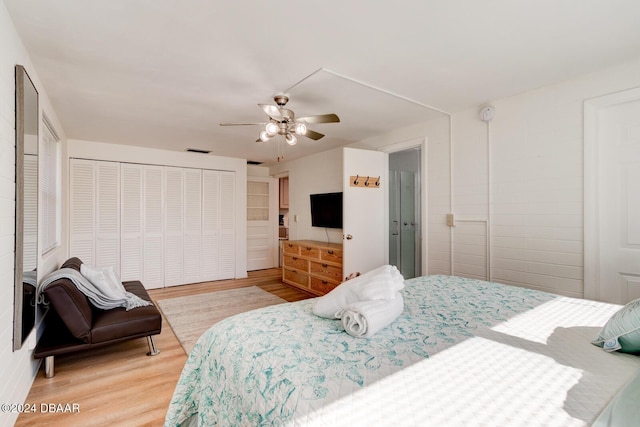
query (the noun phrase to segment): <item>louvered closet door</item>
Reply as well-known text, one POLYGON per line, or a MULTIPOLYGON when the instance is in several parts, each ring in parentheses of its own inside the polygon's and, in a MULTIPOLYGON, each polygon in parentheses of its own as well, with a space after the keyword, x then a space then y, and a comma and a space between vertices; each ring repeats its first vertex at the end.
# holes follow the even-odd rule
POLYGON ((95 246, 96 253, 95 265, 103 267, 109 266, 113 266, 118 274, 120 274, 120 182, 120 164, 115 162, 110 162, 96 161, 96 192, 97 200, 95 246))
POLYGON ((165 217, 164 236, 165 240, 164 283, 165 286, 172 286, 184 283, 182 280, 184 273, 183 267, 184 263, 184 208, 184 169, 166 167, 164 170, 165 184, 165 217))
POLYGON ((121 277, 123 281, 132 280, 142 280, 142 264, 143 260, 142 253, 143 244, 142 239, 142 200, 143 166, 121 163, 121 277))
MULTIPOLYGON (((23 267, 24 271, 36 270, 38 253, 38 155, 24 154, 24 189, 23 244, 23 267)), ((46 216, 42 221, 46 224, 46 216)))
POLYGON ((235 277, 235 179, 235 172, 220 172, 220 235, 219 258, 220 274, 219 279, 226 279, 235 277))
POLYGON ((144 182, 143 189, 144 197, 143 216, 144 220, 143 231, 143 283, 147 289, 160 288, 164 286, 164 245, 163 202, 164 198, 163 175, 164 168, 160 166, 144 166, 144 182))
POLYGON ((184 170, 180 168, 165 167, 164 173, 165 191, 165 263, 165 286, 170 286, 183 284, 184 268, 183 270, 184 220, 184 212, 183 208, 184 198, 184 170))
POLYGON ((218 258, 219 256, 219 203, 219 180, 220 171, 203 170, 202 175, 202 259, 201 268, 202 280, 206 281, 217 280, 220 274, 218 258))
POLYGON ((184 173, 184 217, 185 221, 184 232, 184 274, 183 283, 195 283, 201 281, 202 245, 202 170, 196 169, 186 169, 184 173))
POLYGON ((71 257, 78 257, 85 263, 95 266, 95 161, 88 160, 70 159, 70 216, 69 220, 70 244, 69 252, 71 257))

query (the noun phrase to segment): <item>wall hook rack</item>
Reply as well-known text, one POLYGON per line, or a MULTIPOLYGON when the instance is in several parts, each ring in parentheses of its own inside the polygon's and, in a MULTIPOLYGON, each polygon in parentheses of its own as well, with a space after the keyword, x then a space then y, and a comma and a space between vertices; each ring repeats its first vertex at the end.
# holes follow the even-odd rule
POLYGON ((354 176, 350 176, 350 187, 375 188, 380 188, 381 182, 381 178, 379 175, 378 177, 367 175, 360 175, 358 174, 354 176))

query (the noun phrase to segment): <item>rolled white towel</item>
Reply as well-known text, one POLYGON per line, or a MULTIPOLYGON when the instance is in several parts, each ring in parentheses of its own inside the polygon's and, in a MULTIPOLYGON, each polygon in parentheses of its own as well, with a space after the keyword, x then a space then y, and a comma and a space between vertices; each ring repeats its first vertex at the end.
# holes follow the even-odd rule
POLYGON ((395 266, 389 265, 384 265, 359 276, 342 283, 325 295, 316 299, 313 306, 313 313, 321 317, 330 318, 337 318, 337 312, 347 305, 360 301, 383 300, 393 299, 399 290, 404 289, 404 279, 402 275, 395 266))
POLYGON ((390 300, 384 300, 362 301, 351 304, 342 309, 339 313, 344 329, 349 335, 360 338, 368 338, 387 326, 397 319, 403 311, 404 308, 402 295, 397 294, 395 298, 390 300))

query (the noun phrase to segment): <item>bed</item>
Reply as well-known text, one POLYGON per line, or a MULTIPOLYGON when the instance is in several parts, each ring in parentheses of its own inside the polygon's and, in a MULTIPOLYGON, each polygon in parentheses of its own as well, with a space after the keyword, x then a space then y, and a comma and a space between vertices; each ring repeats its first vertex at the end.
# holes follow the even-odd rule
POLYGON ((404 311, 393 323, 369 339, 355 338, 345 333, 340 321, 321 318, 312 313, 313 299, 273 306, 241 314, 221 321, 202 335, 189 355, 166 415, 165 425, 275 426, 370 426, 374 425, 423 426, 581 426, 593 424, 608 404, 640 371, 640 357, 617 352, 609 353, 592 344, 600 329, 621 306, 560 296, 524 288, 450 276, 425 276, 406 281, 402 293, 405 303, 404 311))

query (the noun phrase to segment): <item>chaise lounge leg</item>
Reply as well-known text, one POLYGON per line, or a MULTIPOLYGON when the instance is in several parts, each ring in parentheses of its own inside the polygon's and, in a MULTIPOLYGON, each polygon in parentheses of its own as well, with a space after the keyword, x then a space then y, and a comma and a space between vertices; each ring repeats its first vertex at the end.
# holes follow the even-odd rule
POLYGON ((47 356, 45 359, 45 376, 46 378, 50 378, 54 377, 55 374, 54 369, 54 357, 53 355, 51 356, 47 356))
POLYGON ((146 354, 149 356, 154 356, 160 353, 160 352, 156 347, 152 336, 146 336, 149 349, 149 352, 146 354))

